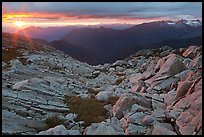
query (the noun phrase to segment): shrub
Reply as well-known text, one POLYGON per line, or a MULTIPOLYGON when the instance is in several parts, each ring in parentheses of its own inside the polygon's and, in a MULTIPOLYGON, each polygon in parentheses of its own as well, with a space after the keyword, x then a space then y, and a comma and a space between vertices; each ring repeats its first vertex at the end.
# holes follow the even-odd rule
POLYGON ((44 121, 46 125, 40 129, 37 130, 39 131, 44 131, 54 127, 62 124, 66 127, 65 121, 57 116, 58 115, 54 115, 49 117, 44 121))
POLYGON ((107 104, 115 105, 115 104, 119 98, 118 96, 110 96, 108 99, 107 104))
POLYGON ((95 98, 82 98, 75 96, 65 96, 65 101, 70 109, 70 113, 75 113, 79 116, 76 119, 76 121, 84 121, 84 126, 88 126, 92 124, 93 123, 98 123, 102 121, 106 118, 107 110, 104 109, 104 104, 99 101, 95 98))

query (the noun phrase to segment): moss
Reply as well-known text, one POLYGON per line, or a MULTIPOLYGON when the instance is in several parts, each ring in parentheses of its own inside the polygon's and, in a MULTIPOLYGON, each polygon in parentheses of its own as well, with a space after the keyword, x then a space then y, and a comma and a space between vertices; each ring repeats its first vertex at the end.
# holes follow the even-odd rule
POLYGON ((107 110, 104 109, 104 104, 99 101, 95 98, 82 98, 75 96, 65 96, 65 101, 70 109, 70 113, 75 113, 79 116, 76 119, 76 121, 82 121, 86 122, 82 125, 87 126, 88 126, 92 124, 93 123, 98 123, 102 121, 106 118, 107 118, 107 110))

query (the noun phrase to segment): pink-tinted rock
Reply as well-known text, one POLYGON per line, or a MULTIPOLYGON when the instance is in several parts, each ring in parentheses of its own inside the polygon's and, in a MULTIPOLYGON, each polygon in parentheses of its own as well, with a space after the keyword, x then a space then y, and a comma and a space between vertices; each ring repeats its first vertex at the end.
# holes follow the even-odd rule
POLYGON ((160 96, 164 98, 164 101, 166 105, 167 106, 171 105, 175 100, 176 91, 174 90, 169 91, 167 94, 160 94, 160 96))
POLYGON ((138 73, 135 74, 130 76, 129 81, 132 83, 137 83, 138 81, 139 80, 145 77, 142 75, 144 74, 138 73))
POLYGON ((189 46, 188 49, 187 48, 183 54, 184 57, 195 58, 193 57, 197 56, 198 52, 199 54, 201 50, 201 47, 193 46, 189 46))
POLYGON ((177 135, 174 131, 170 130, 167 128, 161 126, 157 124, 155 124, 152 132, 152 135, 177 135))
POLYGON ((162 75, 164 74, 168 74, 170 76, 174 76, 174 75, 179 73, 185 70, 186 69, 187 69, 185 65, 183 63, 181 59, 175 54, 170 54, 168 57, 167 61, 162 65, 158 73, 162 75))
POLYGON ((156 119, 157 118, 152 115, 146 115, 141 121, 142 125, 147 126, 152 125, 150 124, 156 120, 156 119))
POLYGON ((133 85, 133 89, 132 87, 131 92, 141 92, 141 93, 145 92, 146 88, 142 85, 142 83, 138 81, 134 87, 133 85))
POLYGON ((144 97, 142 96, 138 93, 137 93, 128 92, 124 94, 120 96, 120 97, 117 101, 115 105, 113 107, 113 115, 119 119, 122 118, 123 114, 123 112, 130 108, 132 108, 130 107, 134 104, 136 104, 149 108, 151 108, 151 102, 144 97))
POLYGON ((175 100, 179 98, 180 97, 184 96, 185 95, 192 84, 194 82, 188 81, 179 81, 178 83, 178 87, 176 93, 177 91, 175 98, 175 100))
POLYGON ((202 67, 202 54, 201 56, 194 58, 191 62, 189 66, 189 68, 193 68, 198 67, 196 68, 201 67, 202 67))

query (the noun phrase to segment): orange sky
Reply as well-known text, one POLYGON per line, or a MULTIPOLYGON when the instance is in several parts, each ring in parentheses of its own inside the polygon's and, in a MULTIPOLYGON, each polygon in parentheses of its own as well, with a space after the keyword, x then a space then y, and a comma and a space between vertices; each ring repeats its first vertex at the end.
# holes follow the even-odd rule
POLYGON ((3 14, 2 19, 3 17, 2 23, 3 21, 3 26, 6 26, 13 27, 15 21, 21 21, 25 24, 24 25, 23 27, 34 26, 48 27, 49 26, 57 26, 76 25, 89 25, 108 24, 120 23, 123 24, 127 23, 130 24, 139 24, 144 22, 148 22, 157 20, 168 19, 166 18, 161 18, 147 19, 143 19, 137 18, 139 19, 133 18, 123 17, 115 18, 117 17, 112 18, 108 17, 97 17, 89 15, 77 16, 60 14, 54 13, 56 14, 50 13, 39 13, 35 12, 37 13, 13 13, 3 14))
POLYGON ((91 3, 85 2, 38 2, 2 2, 2 27, 15 27, 14 22, 19 21, 23 22, 24 26, 21 27, 36 26, 42 27, 55 26, 78 25, 87 25, 110 24, 120 23, 123 24, 140 24, 144 22, 148 22, 162 20, 167 20, 190 19, 194 19, 198 17, 202 18, 201 15, 201 3, 186 3, 188 2, 179 3, 165 2, 167 3, 157 2, 152 3, 150 2, 143 3, 141 2, 127 2, 121 3, 119 2, 115 3, 111 3, 103 2, 105 3, 89 2, 91 3))

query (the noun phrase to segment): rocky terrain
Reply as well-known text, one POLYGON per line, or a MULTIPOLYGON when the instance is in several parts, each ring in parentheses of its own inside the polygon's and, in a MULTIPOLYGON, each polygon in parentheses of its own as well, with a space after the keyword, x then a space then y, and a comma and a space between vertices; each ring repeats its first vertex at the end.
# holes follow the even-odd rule
POLYGON ((123 60, 119 60, 112 64, 108 64, 92 66, 74 59, 60 51, 48 46, 28 40, 7 34, 4 34, 2 44, 2 111, 2 134, 9 135, 94 135, 177 135, 202 135, 202 46, 192 46, 175 50, 167 46, 155 49, 141 50, 123 60))

